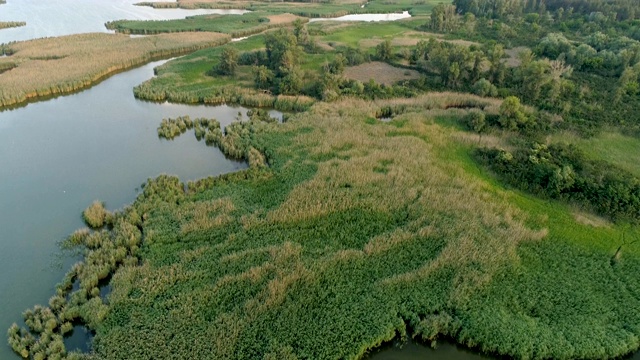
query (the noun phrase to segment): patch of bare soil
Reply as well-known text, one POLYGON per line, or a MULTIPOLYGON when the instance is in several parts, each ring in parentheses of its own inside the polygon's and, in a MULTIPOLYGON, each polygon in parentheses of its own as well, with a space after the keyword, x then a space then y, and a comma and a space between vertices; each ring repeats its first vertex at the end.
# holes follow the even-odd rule
POLYGON ((417 79, 420 75, 417 71, 398 68, 382 62, 372 62, 346 68, 344 74, 345 77, 363 82, 367 82, 371 79, 381 84, 390 85, 403 80, 417 79))

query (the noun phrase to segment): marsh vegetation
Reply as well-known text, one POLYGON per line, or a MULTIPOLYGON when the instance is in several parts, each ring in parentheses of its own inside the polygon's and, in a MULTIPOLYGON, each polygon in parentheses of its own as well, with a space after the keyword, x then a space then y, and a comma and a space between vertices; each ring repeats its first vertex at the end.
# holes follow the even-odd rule
POLYGON ((131 38, 125 35, 118 35, 94 33, 42 39, 14 43, 3 46, 3 52, 12 56, 0 58, 0 67, 7 67, 8 63, 12 64, 10 71, 5 71, 0 78, 0 86, 2 90, 0 97, 0 107, 13 105, 41 97, 67 93, 88 87, 111 74, 143 64, 152 60, 169 57, 194 51, 203 48, 222 44, 231 40, 228 35, 213 33, 192 33, 164 34, 141 38, 131 38))
MULTIPOLYGON (((306 23, 302 21, 237 42, 198 51, 157 68, 157 76, 133 89, 136 97, 149 100, 212 104, 227 102, 297 111, 279 125, 260 109, 224 128, 216 119, 181 117, 163 119, 157 130, 158 136, 171 141, 189 131, 231 158, 246 160, 251 166, 245 171, 183 183, 170 175, 148 180, 134 204, 110 214, 97 201, 84 212, 89 228, 74 233, 66 243, 85 249, 85 261, 71 269, 50 305, 24 313, 28 330, 11 327, 8 338, 15 351, 28 357, 47 351, 66 356, 58 341, 74 319, 96 332, 91 356, 106 359, 274 358, 359 359, 383 343, 409 337, 435 346, 444 337, 484 353, 525 359, 616 358, 637 350, 640 336, 640 245, 640 184, 638 165, 623 155, 637 146, 640 120, 637 114, 640 74, 640 32, 633 1, 528 1, 380 2, 367 3, 366 10, 430 11, 432 15, 383 24, 306 23), (96 287, 107 280, 113 290, 105 301, 96 287), (366 69, 387 69, 394 73, 365 75, 366 69), (79 289, 68 290, 77 278, 79 289)), ((177 30, 206 21, 205 17, 167 23, 120 23, 122 29, 177 30)), ((294 14, 350 11, 363 4, 296 3, 294 14)), ((158 6, 224 7, 232 3, 214 0, 205 2, 154 3, 158 6)), ((240 6, 278 11, 283 3, 236 3, 240 6)), ((219 23, 230 31, 255 23, 226 25, 229 17, 219 23)), ((259 22, 263 14, 246 17, 259 22)))
POLYGON ((26 26, 26 22, 20 21, 10 21, 8 22, 4 21, 0 21, 0 30, 3 29, 17 27, 26 26))

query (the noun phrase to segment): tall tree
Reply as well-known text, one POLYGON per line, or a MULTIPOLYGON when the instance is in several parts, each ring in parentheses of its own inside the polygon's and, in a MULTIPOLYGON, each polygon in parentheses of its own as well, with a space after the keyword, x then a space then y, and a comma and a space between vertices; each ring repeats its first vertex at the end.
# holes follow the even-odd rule
POLYGON ((238 59, 239 57, 238 50, 232 47, 224 47, 220 56, 220 61, 217 66, 216 70, 219 74, 226 75, 234 75, 238 66, 238 59))

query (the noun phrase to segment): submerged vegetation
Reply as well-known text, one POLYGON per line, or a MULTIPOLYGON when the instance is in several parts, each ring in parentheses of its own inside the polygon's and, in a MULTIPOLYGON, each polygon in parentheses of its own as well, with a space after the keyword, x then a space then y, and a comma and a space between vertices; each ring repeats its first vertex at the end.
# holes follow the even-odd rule
MULTIPOLYGON (((384 342, 412 337, 434 345, 443 336, 485 353, 525 359, 617 358, 640 348, 640 335, 640 166, 625 154, 638 149, 640 129, 640 28, 632 1, 555 0, 551 1, 457 0, 452 4, 408 0, 335 3, 280 3, 183 0, 173 3, 153 2, 155 7, 237 7, 303 14, 389 10, 432 11, 431 16, 378 24, 310 23, 287 16, 286 26, 228 44, 229 35, 214 35, 221 46, 205 48, 156 68, 157 76, 133 89, 136 97, 147 100, 213 104, 232 103, 297 112, 280 125, 259 108, 223 129, 216 119, 180 117, 161 120, 156 134, 169 141, 188 132, 232 158, 250 162, 249 170, 185 183, 167 175, 148 180, 134 204, 112 214, 96 201, 83 214, 88 226, 71 235, 65 245, 85 249, 85 259, 70 270, 48 305, 25 312, 25 330, 16 325, 9 330, 9 344, 25 358, 174 359, 359 359, 384 342), (78 322, 96 333, 91 354, 67 353, 62 338, 78 322), (113 291, 103 298, 99 288, 108 283, 113 291)), ((167 22, 113 22, 118 31, 163 32, 191 30, 233 32, 259 28, 269 15, 263 12, 240 16, 207 16, 167 22)), ((21 67, 19 44, 2 47, 8 56, 1 80, 21 67)), ((64 52, 31 54, 31 61, 66 61, 64 52)))

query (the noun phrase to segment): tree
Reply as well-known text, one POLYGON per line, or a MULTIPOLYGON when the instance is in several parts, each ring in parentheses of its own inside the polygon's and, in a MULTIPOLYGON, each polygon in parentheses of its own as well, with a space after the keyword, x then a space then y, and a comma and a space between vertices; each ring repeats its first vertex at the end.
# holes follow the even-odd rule
POLYGON ((296 38, 298 44, 301 45, 305 45, 309 44, 310 40, 309 34, 304 24, 301 19, 297 19, 294 23, 294 28, 293 33, 296 38))
POLYGON ((376 50, 376 56, 379 60, 383 61, 387 61, 391 59, 392 55, 392 52, 391 41, 388 39, 377 45, 376 50))
POLYGON ((337 54, 331 62, 326 64, 323 70, 331 74, 337 75, 341 75, 344 71, 347 61, 347 59, 341 54, 337 54))
POLYGON ((300 50, 297 45, 297 40, 295 36, 291 31, 282 28, 275 32, 267 33, 265 36, 265 44, 268 62, 268 68, 272 70, 277 76, 285 76, 281 72, 282 69, 289 69, 297 65, 300 55, 300 50))
POLYGON ((216 68, 216 73, 223 75, 234 75, 238 66, 238 61, 239 55, 238 50, 232 47, 224 47, 220 56, 220 61, 216 68))
POLYGON ((473 92, 477 95, 484 97, 488 96, 493 97, 497 96, 498 95, 498 91, 496 87, 489 81, 483 78, 479 80, 473 85, 473 92))
POLYGON ((299 69, 295 68, 288 72, 280 79, 278 87, 278 93, 286 95, 298 95, 303 85, 302 75, 299 69))
POLYGON ((547 57, 551 59, 557 59, 561 54, 565 53, 569 53, 573 47, 572 43, 561 33, 550 33, 542 39, 540 41, 535 49, 536 53, 547 57))
POLYGON ((476 133, 481 134, 485 130, 486 126, 485 114, 480 111, 471 111, 467 116, 466 121, 467 119, 467 126, 476 133))
POLYGON ((515 130, 527 124, 528 118, 520 101, 520 99, 514 96, 508 96, 503 102, 500 107, 499 112, 499 123, 503 128, 511 130, 515 130))
POLYGON ((255 84, 258 89, 267 89, 271 86, 273 82, 274 74, 270 69, 263 65, 258 66, 254 66, 252 69, 255 84))
POLYGON ((454 5, 441 3, 434 7, 430 16, 430 20, 428 24, 428 27, 433 30, 441 32, 450 32, 456 30, 459 26, 460 21, 459 16, 456 11, 456 7, 454 5))

